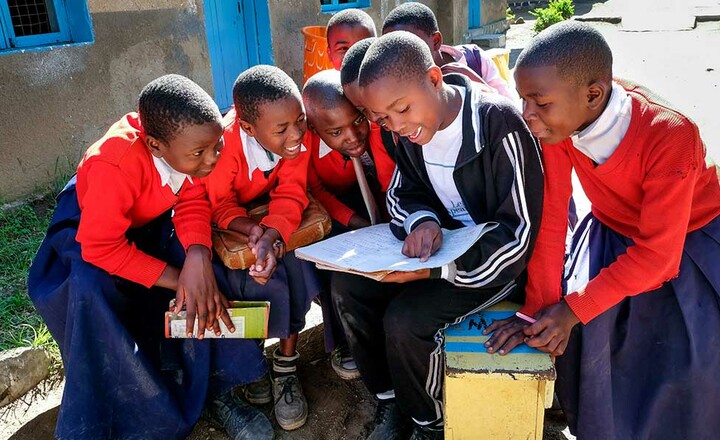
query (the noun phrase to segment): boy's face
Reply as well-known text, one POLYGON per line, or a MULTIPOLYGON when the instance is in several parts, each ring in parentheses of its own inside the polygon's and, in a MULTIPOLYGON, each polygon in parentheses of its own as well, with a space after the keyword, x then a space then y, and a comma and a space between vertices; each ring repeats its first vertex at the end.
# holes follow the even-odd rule
POLYGON ((214 169, 223 146, 223 128, 221 122, 217 121, 199 125, 189 124, 182 128, 171 140, 166 142, 150 136, 146 136, 146 141, 153 155, 163 159, 175 170, 193 177, 205 177, 214 169))
POLYGON ((381 78, 361 89, 368 111, 375 113, 378 119, 378 124, 407 138, 411 141, 420 145, 428 143, 438 130, 445 117, 447 107, 442 105, 440 98, 440 93, 443 87, 442 76, 439 68, 433 66, 423 77, 413 80, 401 80, 391 77, 381 78))
POLYGON ((370 29, 362 26, 337 25, 332 27, 327 37, 328 43, 328 55, 335 69, 339 71, 341 68, 342 62, 348 49, 358 41, 374 36, 370 29))
POLYGON ((241 127, 249 135, 254 137, 264 148, 285 159, 293 159, 300 154, 302 140, 307 128, 305 114, 301 101, 297 96, 292 95, 272 102, 261 103, 259 109, 259 116, 253 125, 241 119, 240 123, 241 127))
POLYGON ((343 100, 341 105, 332 109, 318 109, 314 111, 310 123, 313 129, 328 146, 346 156, 358 157, 366 151, 369 131, 369 124, 364 115, 347 100, 343 100))
POLYGON ((576 131, 582 130, 590 124, 596 116, 594 110, 596 106, 594 100, 587 87, 582 87, 560 77, 555 66, 522 68, 516 70, 515 74, 516 88, 523 101, 523 116, 532 134, 546 144, 557 144, 570 136, 576 131))

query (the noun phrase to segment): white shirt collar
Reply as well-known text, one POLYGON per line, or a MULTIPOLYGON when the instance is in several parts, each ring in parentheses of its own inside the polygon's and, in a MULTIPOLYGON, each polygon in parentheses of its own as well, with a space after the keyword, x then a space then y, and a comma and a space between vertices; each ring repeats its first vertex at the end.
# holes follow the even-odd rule
POLYGON ((333 151, 320 137, 319 146, 319 158, 323 158, 324 157, 333 151))
POLYGON ((590 125, 582 131, 574 133, 571 137, 574 147, 590 158, 599 165, 607 161, 617 148, 624 137, 630 124, 632 109, 632 100, 621 86, 613 82, 610 100, 602 114, 590 125))
MULTIPOLYGON (((241 141, 243 146, 243 150, 248 166, 248 179, 251 180, 255 170, 259 169, 264 172, 274 169, 278 164, 281 158, 281 157, 265 149, 253 136, 249 136, 244 130, 239 129, 241 141)), ((303 144, 300 151, 303 152, 307 150, 304 144, 303 144)))
POLYGON ((167 163, 164 158, 159 158, 152 155, 154 165, 160 176, 162 186, 168 185, 172 189, 173 193, 178 194, 186 178, 192 185, 192 177, 186 174, 178 172, 167 163))

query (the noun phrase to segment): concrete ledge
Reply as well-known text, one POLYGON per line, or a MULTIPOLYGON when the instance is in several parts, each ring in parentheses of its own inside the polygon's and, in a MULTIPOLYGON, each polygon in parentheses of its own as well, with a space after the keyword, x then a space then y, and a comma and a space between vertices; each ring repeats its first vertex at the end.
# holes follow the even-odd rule
POLYGON ((473 36, 468 40, 472 43, 475 44, 484 49, 502 48, 506 46, 506 34, 482 34, 480 35, 473 36))

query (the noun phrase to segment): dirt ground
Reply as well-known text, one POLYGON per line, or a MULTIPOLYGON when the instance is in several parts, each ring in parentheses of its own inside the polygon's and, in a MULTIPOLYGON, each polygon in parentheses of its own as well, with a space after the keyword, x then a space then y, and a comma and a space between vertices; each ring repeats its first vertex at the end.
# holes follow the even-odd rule
MULTIPOLYGON (((298 348, 301 355, 299 370, 300 380, 309 403, 309 413, 307 423, 300 429, 289 432, 284 431, 274 422, 276 440, 358 440, 366 438, 375 410, 375 404, 373 398, 360 380, 344 381, 335 374, 331 367, 328 355, 324 352, 323 339, 323 326, 320 324, 301 333, 298 348)), ((56 386, 39 390, 16 404, 14 408, 5 408, 0 411, 0 440, 52 440, 56 421, 61 390, 56 386)), ((566 424, 561 412, 547 410, 543 440, 565 440, 574 438, 567 433, 566 424)), ((210 424, 201 420, 187 440, 229 440, 228 435, 210 424)), ((268 404, 262 409, 272 421, 272 405, 268 404)), ((275 347, 271 346, 267 348, 268 353, 275 347)))

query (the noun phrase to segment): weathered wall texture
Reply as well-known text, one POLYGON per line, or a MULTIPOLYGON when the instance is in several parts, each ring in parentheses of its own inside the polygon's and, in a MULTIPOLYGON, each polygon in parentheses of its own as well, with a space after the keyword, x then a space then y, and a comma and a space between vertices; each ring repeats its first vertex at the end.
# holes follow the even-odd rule
MULTIPOLYGON (((300 85, 303 74, 304 41, 301 31, 304 26, 326 25, 332 14, 320 12, 320 2, 313 0, 269 0, 273 48, 273 52, 276 65, 284 70, 300 85)), ((424 0, 420 2, 429 6, 435 13, 438 19, 440 29, 444 36, 446 44, 462 44, 463 32, 467 31, 467 1, 459 0, 424 0)), ((370 8, 364 9, 373 19, 380 33, 383 20, 394 7, 406 1, 403 0, 372 0, 370 8)))
POLYGON ((213 90, 201 0, 145 0, 141 2, 129 0, 89 0, 95 38, 94 44, 71 47, 60 47, 50 50, 0 55, 0 176, 4 184, 0 187, 0 200, 9 200, 21 197, 48 183, 71 173, 85 149, 103 134, 105 130, 123 114, 136 108, 137 95, 145 84, 164 73, 178 73, 192 78, 212 95, 213 90))

